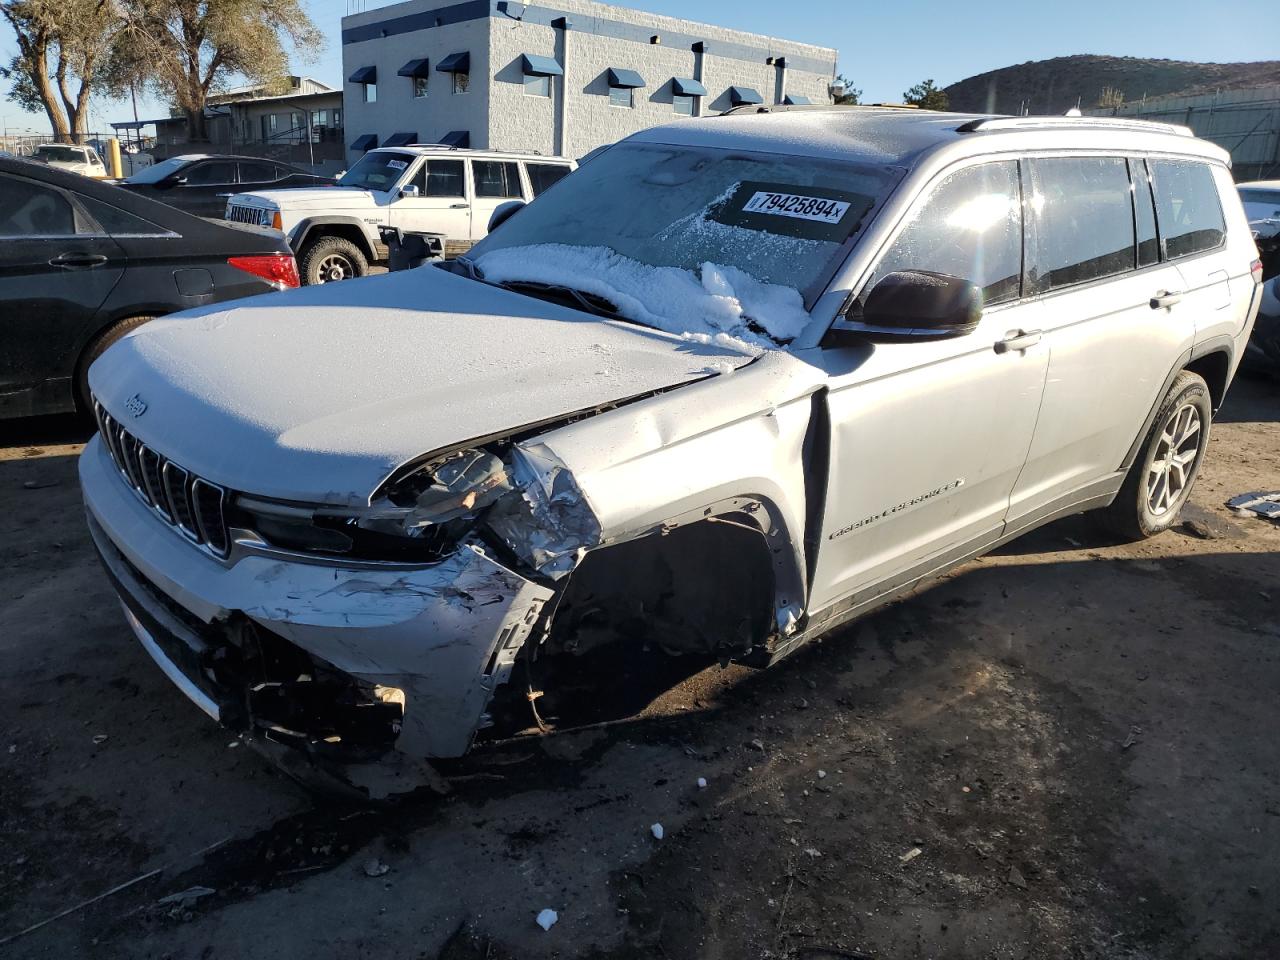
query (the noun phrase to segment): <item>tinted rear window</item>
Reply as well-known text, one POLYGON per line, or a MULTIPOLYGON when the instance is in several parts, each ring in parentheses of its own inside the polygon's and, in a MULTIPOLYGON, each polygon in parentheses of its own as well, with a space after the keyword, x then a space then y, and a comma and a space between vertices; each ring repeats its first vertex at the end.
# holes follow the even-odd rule
POLYGON ((1029 260, 1036 291, 1045 291, 1115 275, 1135 267, 1134 220, 1128 166, 1123 158, 1042 158, 1031 162, 1034 183, 1031 208, 1036 219, 1035 240, 1029 260))
POLYGON ((1280 190, 1252 189, 1240 189, 1239 193, 1242 202, 1249 204, 1270 205, 1280 210, 1280 190))
POLYGON ((0 176, 0 236, 14 238, 71 236, 76 234, 75 218, 71 205, 60 192, 30 181, 0 176))
POLYGON ((570 167, 561 165, 529 163, 525 166, 529 177, 534 197, 538 196, 544 191, 555 184, 570 172, 570 167))
POLYGON ((1225 224, 1212 171, 1207 164, 1188 161, 1157 160, 1151 162, 1158 219, 1166 256, 1171 260, 1220 247, 1225 238, 1225 224))

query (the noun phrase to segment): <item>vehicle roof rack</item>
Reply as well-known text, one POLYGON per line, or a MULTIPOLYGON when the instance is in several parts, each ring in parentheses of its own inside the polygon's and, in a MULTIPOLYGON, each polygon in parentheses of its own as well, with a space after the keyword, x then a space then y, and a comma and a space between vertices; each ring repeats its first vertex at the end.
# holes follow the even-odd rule
POLYGON ((721 112, 717 116, 728 116, 748 114, 762 114, 786 112, 852 111, 870 109, 918 110, 917 105, 894 103, 857 104, 838 104, 812 103, 810 104, 764 104, 760 105, 744 104, 721 112))
POLYGON ((1112 117, 1021 116, 1015 117, 990 117, 971 120, 956 128, 959 133, 992 132, 1023 129, 1077 129, 1083 127, 1138 130, 1171 134, 1193 138, 1194 133, 1188 126, 1152 121, 1112 117))

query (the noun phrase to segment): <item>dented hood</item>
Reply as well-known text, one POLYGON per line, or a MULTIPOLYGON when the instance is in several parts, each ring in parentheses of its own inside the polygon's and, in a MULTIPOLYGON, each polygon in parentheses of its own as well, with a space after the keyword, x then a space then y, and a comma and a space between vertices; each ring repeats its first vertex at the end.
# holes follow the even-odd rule
POLYGON ((393 469, 420 456, 716 374, 749 363, 750 355, 627 324, 606 321, 428 267, 263 296, 152 321, 109 349, 90 369, 90 387, 103 406, 140 440, 200 476, 234 490, 283 499, 338 504, 363 504, 393 469))

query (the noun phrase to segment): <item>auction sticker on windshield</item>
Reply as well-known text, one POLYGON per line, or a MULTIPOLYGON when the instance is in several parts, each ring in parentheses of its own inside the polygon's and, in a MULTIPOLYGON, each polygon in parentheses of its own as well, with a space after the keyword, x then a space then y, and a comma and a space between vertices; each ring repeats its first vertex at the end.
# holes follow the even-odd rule
POLYGON ((831 224, 838 223, 847 212, 850 206, 850 202, 788 193, 757 191, 743 207, 744 213, 757 213, 816 221, 831 224))
POLYGON ((729 225, 777 235, 838 243, 842 243, 856 230, 873 203, 873 198, 852 191, 822 186, 745 181, 739 183, 725 200, 711 207, 706 214, 707 219, 729 225))

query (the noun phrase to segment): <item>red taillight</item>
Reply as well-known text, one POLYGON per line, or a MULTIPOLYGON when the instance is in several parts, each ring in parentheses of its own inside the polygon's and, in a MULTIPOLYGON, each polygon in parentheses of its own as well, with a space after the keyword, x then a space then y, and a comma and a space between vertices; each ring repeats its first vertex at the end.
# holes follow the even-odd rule
POLYGON ((1263 281, 1263 265, 1261 259, 1255 259, 1251 265, 1251 271, 1255 284, 1261 284, 1263 281))
POLYGON ((263 279, 281 288, 295 288, 301 285, 295 259, 287 254, 264 255, 233 257, 228 260, 229 265, 263 279))

